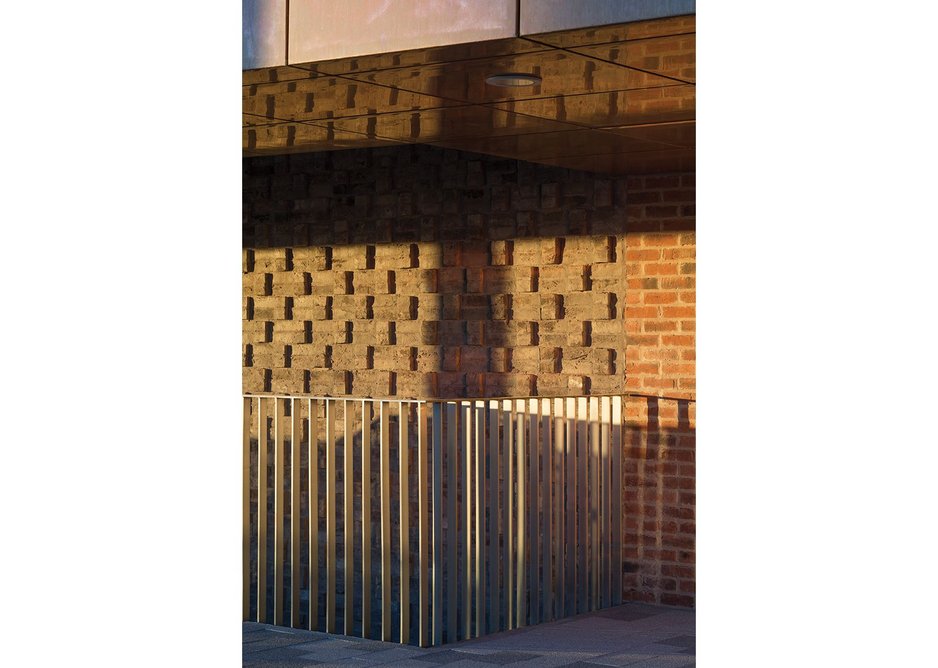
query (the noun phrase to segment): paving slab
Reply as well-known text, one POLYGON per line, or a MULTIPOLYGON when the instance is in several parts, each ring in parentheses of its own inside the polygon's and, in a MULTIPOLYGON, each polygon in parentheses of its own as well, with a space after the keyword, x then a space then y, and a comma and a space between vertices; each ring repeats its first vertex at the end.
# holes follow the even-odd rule
POLYGON ((437 665, 452 668, 484 668, 494 666, 561 668, 587 668, 628 666, 632 668, 688 668, 695 665, 696 639, 694 610, 629 603, 613 608, 432 648, 423 648, 339 635, 246 622, 242 626, 243 665, 252 668, 292 668, 340 666, 396 666, 402 668, 432 668, 437 665))

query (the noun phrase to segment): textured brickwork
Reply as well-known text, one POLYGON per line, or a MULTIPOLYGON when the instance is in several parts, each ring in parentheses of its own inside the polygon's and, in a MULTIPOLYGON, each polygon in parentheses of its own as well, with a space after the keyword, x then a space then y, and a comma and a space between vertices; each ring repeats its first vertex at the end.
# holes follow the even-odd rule
POLYGON ((243 340, 244 391, 326 395, 428 397, 597 394, 627 392, 681 399, 627 397, 624 454, 624 593, 627 599, 678 605, 695 605, 695 274, 694 173, 611 177, 422 146, 245 159, 244 163, 243 340))
POLYGON ((245 160, 244 293, 244 391, 249 392, 310 393, 331 395, 425 397, 553 395, 620 392, 624 389, 625 181, 549 167, 417 146, 400 149, 364 150, 245 160))

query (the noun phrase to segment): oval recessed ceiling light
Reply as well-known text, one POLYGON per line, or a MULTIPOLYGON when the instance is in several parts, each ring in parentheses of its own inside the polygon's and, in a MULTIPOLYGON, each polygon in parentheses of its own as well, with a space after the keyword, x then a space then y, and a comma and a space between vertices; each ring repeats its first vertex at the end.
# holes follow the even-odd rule
POLYGON ((505 87, 517 87, 537 85, 542 81, 541 77, 532 74, 522 73, 503 73, 490 76, 486 79, 486 83, 491 85, 505 87))

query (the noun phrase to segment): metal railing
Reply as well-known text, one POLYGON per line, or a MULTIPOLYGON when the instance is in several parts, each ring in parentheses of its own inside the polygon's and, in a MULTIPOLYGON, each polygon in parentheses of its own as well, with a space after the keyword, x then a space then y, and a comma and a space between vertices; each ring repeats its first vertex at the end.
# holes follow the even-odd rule
POLYGON ((243 558, 243 619, 428 646, 542 622, 622 603, 622 396, 460 400, 393 400, 249 395, 244 397, 243 558))

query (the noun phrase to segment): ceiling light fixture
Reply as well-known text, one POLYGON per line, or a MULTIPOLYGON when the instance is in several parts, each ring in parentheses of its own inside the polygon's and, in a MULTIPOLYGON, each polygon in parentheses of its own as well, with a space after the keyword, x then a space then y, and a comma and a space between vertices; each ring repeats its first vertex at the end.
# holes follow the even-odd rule
POLYGON ((541 77, 532 74, 522 73, 502 73, 490 76, 486 79, 486 83, 494 86, 507 87, 517 87, 537 85, 542 81, 541 77))

